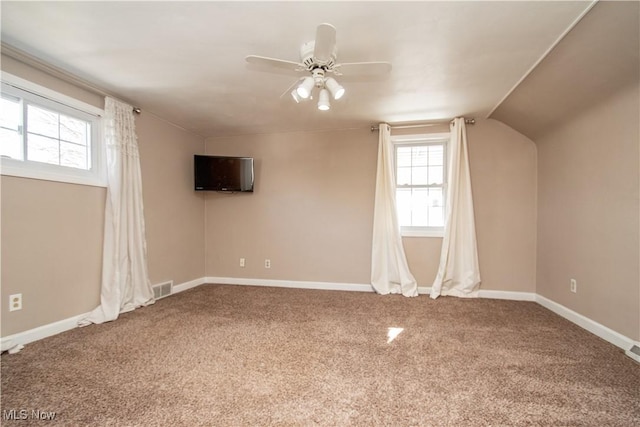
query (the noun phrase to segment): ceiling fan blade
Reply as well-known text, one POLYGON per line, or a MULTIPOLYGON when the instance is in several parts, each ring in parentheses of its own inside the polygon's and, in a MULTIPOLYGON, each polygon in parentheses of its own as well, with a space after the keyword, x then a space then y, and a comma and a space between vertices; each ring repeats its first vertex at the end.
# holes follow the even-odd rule
POLYGON ((248 55, 245 59, 248 63, 252 64, 268 66, 289 70, 298 71, 305 69, 304 65, 296 62, 278 59, 272 58, 253 55, 248 55))
POLYGON ((336 75, 381 75, 390 73, 392 68, 392 64, 388 62, 360 62, 356 63, 347 63, 337 64, 332 68, 336 75))
POLYGON ((331 24, 323 23, 317 27, 314 50, 314 58, 319 62, 327 62, 330 60, 335 48, 336 42, 336 29, 331 24))

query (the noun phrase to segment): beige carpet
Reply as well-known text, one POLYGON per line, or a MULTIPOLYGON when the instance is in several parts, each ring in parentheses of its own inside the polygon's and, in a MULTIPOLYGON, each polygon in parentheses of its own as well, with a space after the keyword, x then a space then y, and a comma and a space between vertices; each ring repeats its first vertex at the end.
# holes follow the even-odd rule
POLYGON ((377 426, 640 426, 640 366, 616 348, 534 303, 478 299, 385 297, 367 293, 231 286, 205 285, 160 301, 156 305, 123 315, 116 322, 77 329, 29 345, 19 354, 1 356, 3 425, 189 426, 346 425, 377 426), (54 422, 35 420, 33 410, 56 412, 54 422), (12 409, 28 411, 27 420, 7 421, 12 409), (388 328, 402 328, 401 332, 389 343, 388 328))

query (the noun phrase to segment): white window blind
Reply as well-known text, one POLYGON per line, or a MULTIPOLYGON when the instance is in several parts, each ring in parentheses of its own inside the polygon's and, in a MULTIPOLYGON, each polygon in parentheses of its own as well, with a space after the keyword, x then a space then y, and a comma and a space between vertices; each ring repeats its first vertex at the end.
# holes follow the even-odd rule
POLYGON ((444 230, 446 183, 446 153, 448 134, 434 134, 422 136, 416 135, 398 137, 392 137, 395 151, 396 199, 399 223, 403 236, 442 236, 444 230))

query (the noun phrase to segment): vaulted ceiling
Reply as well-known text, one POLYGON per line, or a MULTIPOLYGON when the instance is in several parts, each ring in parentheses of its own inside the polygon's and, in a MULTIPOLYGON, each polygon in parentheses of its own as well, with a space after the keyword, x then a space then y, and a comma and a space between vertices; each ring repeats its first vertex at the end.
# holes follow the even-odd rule
POLYGON ((570 117, 632 84, 637 85, 640 78, 640 2, 607 2, 598 3, 554 48, 492 113, 490 117, 504 122, 534 140, 570 117))
MULTIPOLYGON (((402 123, 448 119, 455 116, 486 117, 494 112, 495 117, 518 123, 523 119, 511 113, 533 94, 512 89, 528 75, 564 35, 586 14, 585 20, 596 9, 591 2, 522 1, 514 2, 24 2, 1 1, 2 41, 6 52, 20 52, 58 68, 137 106, 204 136, 362 127, 379 122, 402 123), (316 109, 314 102, 295 103, 287 93, 300 74, 248 65, 243 58, 252 54, 298 61, 300 45, 314 38, 317 24, 328 22, 337 28, 338 62, 390 61, 394 67, 387 77, 345 76, 337 78, 347 91, 326 113, 316 109)), ((597 31, 605 35, 619 24, 610 21, 604 29, 601 21, 597 31)))

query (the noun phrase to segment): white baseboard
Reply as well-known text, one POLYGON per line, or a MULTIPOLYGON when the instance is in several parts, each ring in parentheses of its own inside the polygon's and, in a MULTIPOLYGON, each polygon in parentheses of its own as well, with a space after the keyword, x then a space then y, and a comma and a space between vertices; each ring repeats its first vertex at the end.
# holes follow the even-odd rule
MULTIPOLYGON (((84 313, 72 317, 49 324, 38 327, 22 332, 0 338, 0 347, 3 351, 18 345, 23 345, 67 331, 78 327, 78 321, 91 313, 84 313)), ((173 286, 173 293, 178 293, 197 286, 207 282, 204 277, 173 286)))
POLYGON ((431 287, 424 287, 418 286, 418 294, 421 295, 429 295, 431 292, 431 287))
POLYGON ((511 291, 489 290, 485 290, 479 289, 478 294, 479 298, 498 299, 506 300, 523 301, 529 301, 533 302, 536 301, 536 294, 534 293, 511 291))
MULTIPOLYGON (((640 363, 640 355, 633 351, 634 346, 640 349, 640 342, 636 342, 625 336, 553 301, 534 293, 491 290, 480 290, 477 295, 481 298, 488 298, 521 301, 532 301, 537 303, 616 346, 624 350, 628 356, 640 363)), ((374 292, 373 287, 369 284, 304 281, 219 277, 203 277, 182 283, 173 287, 174 294, 205 284, 220 284, 277 287, 305 289, 374 292)), ((67 319, 1 338, 0 343, 3 349, 17 345, 23 345, 76 328, 80 319, 90 314, 84 313, 67 319)), ((430 294, 431 287, 418 287, 419 294, 430 294)))
MULTIPOLYGON (((340 283, 334 282, 295 281, 266 279, 244 278, 216 277, 205 277, 206 283, 213 284, 224 284, 235 285, 256 286, 279 287, 305 289, 328 290, 350 291, 363 292, 375 292, 371 284, 340 283)), ((429 294, 432 288, 418 286, 418 294, 429 294)))
POLYGON ((172 294, 179 293, 206 283, 207 278, 203 277, 201 278, 196 279, 186 282, 182 283, 178 285, 174 285, 172 289, 172 294))
MULTIPOLYGON (((370 292, 374 292, 373 287, 369 284, 338 283, 330 282, 294 281, 266 279, 244 278, 216 277, 205 277, 206 283, 215 284, 279 287, 305 289, 330 290, 370 292)), ((478 294, 480 298, 500 299, 522 301, 535 301, 536 294, 532 293, 506 291, 484 290, 480 290, 478 294)), ((431 291, 431 287, 418 286, 418 294, 428 295, 431 291)))
POLYGON ((3 350, 7 349, 16 345, 23 345, 67 331, 78 327, 78 321, 83 318, 89 315, 91 313, 86 313, 75 316, 49 324, 34 328, 29 330, 4 337, 1 338, 2 345, 1 346, 3 350))
POLYGON ((328 290, 371 292, 375 291, 370 284, 359 284, 347 283, 325 282, 303 281, 273 280, 269 279, 240 278, 220 277, 206 277, 206 283, 213 284, 245 285, 250 286, 282 287, 289 288, 305 289, 328 290))
POLYGON ((536 294, 535 301, 544 307, 599 337, 624 350, 631 357, 639 361, 640 355, 631 356, 629 353, 634 354, 629 351, 635 343, 633 340, 613 330, 578 313, 558 303, 536 294))
MULTIPOLYGON (((536 302, 559 315, 624 350, 628 355, 636 360, 640 361, 640 356, 630 351, 633 345, 634 341, 596 322, 557 303, 547 299, 535 293, 510 291, 486 290, 481 289, 478 293, 479 298, 501 299, 508 300, 536 302)), ((279 287, 310 289, 316 289, 373 292, 372 286, 368 284, 358 284, 323 282, 293 281, 258 279, 219 277, 205 277, 205 283, 214 284, 222 284, 279 287)), ((430 294, 431 287, 418 287, 419 294, 430 294)))

